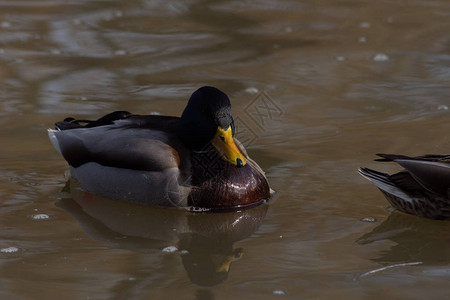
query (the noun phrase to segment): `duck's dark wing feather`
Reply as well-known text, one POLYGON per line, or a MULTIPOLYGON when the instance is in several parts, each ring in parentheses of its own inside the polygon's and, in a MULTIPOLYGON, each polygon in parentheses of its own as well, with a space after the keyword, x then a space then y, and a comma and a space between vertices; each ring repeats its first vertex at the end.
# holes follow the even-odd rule
POLYGON ((424 193, 428 193, 408 172, 404 171, 391 175, 373 170, 368 168, 360 168, 359 173, 370 181, 383 191, 405 200, 409 200, 413 198, 423 197, 424 193))
POLYGON ((448 198, 448 192, 450 188, 450 172, 449 155, 427 155, 416 157, 409 157, 400 155, 384 154, 377 154, 381 157, 383 157, 383 161, 394 161, 400 165, 422 186, 429 191, 443 196, 448 198))
POLYGON ((134 115, 127 111, 116 111, 106 115, 102 117, 97 120, 77 120, 71 117, 64 119, 64 121, 55 123, 56 128, 60 130, 65 130, 79 128, 88 128, 114 124, 114 120, 115 121, 128 118, 134 115))
POLYGON ((375 159, 375 161, 386 162, 391 161, 395 161, 399 159, 417 160, 436 161, 446 162, 450 162, 450 155, 434 154, 428 154, 420 156, 411 157, 403 155, 393 154, 388 154, 378 153, 377 156, 382 157, 381 159, 375 159))
POLYGON ((155 171, 178 167, 180 163, 178 152, 181 148, 176 135, 179 118, 163 116, 142 116, 132 115, 120 120, 106 120, 110 125, 103 125, 99 121, 97 126, 82 126, 72 128, 65 123, 77 124, 73 121, 56 123, 59 128, 64 130, 48 132, 54 135, 61 153, 73 168, 89 162, 95 162, 105 166, 138 170, 155 171))

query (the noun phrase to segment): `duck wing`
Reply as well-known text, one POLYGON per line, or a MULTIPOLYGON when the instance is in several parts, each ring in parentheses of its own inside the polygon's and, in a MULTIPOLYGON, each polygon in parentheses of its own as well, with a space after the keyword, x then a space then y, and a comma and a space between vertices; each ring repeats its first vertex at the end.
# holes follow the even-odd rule
POLYGON ((383 158, 378 161, 394 161, 403 167, 412 177, 416 181, 428 191, 447 197, 449 196, 450 182, 450 170, 449 155, 427 155, 415 157, 410 157, 401 155, 387 154, 376 154, 383 158))
POLYGON ((57 130, 49 129, 49 136, 56 149, 61 153, 71 166, 76 168, 89 162, 94 162, 104 166, 134 170, 155 171, 178 167, 180 163, 178 151, 183 148, 178 140, 176 133, 179 120, 177 117, 129 115, 122 119, 115 120, 103 119, 107 122, 91 121, 85 121, 88 125, 83 126, 73 120, 57 123, 57 130))

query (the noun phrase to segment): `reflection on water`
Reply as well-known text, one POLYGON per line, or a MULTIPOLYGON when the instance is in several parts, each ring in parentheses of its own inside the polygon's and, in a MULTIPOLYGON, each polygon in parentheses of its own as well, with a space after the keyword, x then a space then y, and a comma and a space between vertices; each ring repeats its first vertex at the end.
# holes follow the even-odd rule
POLYGON ((268 205, 262 205, 249 209, 237 212, 223 213, 192 213, 175 209, 163 209, 111 200, 99 197, 82 190, 76 180, 69 180, 65 189, 71 197, 61 199, 55 204, 70 213, 80 224, 85 232, 96 240, 108 243, 110 247, 141 252, 148 252, 152 250, 175 251, 180 254, 182 262, 191 281, 202 286, 209 286, 217 284, 227 279, 231 263, 241 258, 244 252, 243 248, 235 248, 232 244, 250 236, 261 224, 267 211, 268 205))
POLYGON ((383 264, 392 264, 410 262, 421 262, 429 264, 437 264, 441 262, 450 260, 450 252, 447 250, 450 242, 450 223, 445 221, 433 221, 408 215, 398 212, 394 212, 384 221, 370 232, 365 234, 356 241, 361 244, 369 244, 387 240, 396 243, 387 250, 382 251, 378 257, 374 257, 373 260, 383 264))

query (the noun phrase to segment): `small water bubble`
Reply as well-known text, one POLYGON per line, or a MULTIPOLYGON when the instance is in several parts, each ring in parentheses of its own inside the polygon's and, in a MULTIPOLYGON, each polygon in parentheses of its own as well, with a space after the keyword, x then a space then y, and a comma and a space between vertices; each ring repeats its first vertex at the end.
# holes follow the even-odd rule
POLYGON ((363 222, 376 222, 376 219, 372 217, 366 217, 360 220, 363 222))
POLYGON ((367 42, 367 38, 365 37, 359 37, 358 40, 359 43, 366 43, 367 42))
POLYGON ((369 105, 371 106, 365 106, 364 108, 367 110, 372 111, 376 111, 380 109, 378 106, 374 105, 369 105))
POLYGON ((347 59, 343 56, 337 56, 336 59, 338 61, 344 61, 347 59))
POLYGON ((9 248, 4 248, 0 249, 0 252, 3 253, 15 253, 19 251, 19 248, 15 247, 7 247, 9 248))
POLYGON ((50 216, 47 214, 34 214, 36 215, 32 215, 31 218, 34 220, 46 220, 50 219, 50 216))
POLYGON ((134 281, 137 279, 134 277, 129 277, 128 280, 130 281, 134 281))
POLYGON ((290 26, 286 27, 285 28, 285 32, 290 33, 293 31, 292 27, 288 27, 290 26))
POLYGON ((286 293, 282 290, 274 290, 272 293, 275 295, 286 295, 286 293))
POLYGON ((122 17, 123 16, 123 12, 119 10, 115 11, 114 15, 117 17, 122 17))
POLYGON ((49 52, 51 52, 51 54, 56 55, 60 55, 61 53, 62 52, 58 49, 53 49, 49 52))
POLYGON ((358 25, 362 28, 369 28, 371 27, 371 23, 367 22, 362 22, 358 25))
POLYGON ((439 110, 447 110, 450 108, 446 105, 440 105, 436 108, 439 110))
POLYGON ((169 247, 165 247, 165 248, 161 250, 164 252, 169 253, 173 253, 179 250, 178 249, 178 248, 174 246, 167 246, 169 247))
POLYGON ((4 54, 5 52, 5 50, 0 48, 0 54, 4 54))
POLYGON ((394 19, 393 17, 388 17, 387 22, 389 23, 393 23, 394 19))
POLYGON ((3 28, 9 28, 11 27, 11 23, 7 21, 3 21, 0 23, 0 27, 3 28))
POLYGON ((256 94, 260 91, 255 87, 250 87, 246 88, 245 92, 249 93, 250 94, 256 94))
POLYGON ((374 62, 375 61, 380 62, 387 61, 389 60, 389 56, 383 53, 379 53, 377 54, 373 57, 374 62))
POLYGON ((181 250, 180 253, 180 255, 184 255, 189 254, 189 251, 187 250, 181 250))
POLYGON ((116 50, 114 53, 115 55, 120 56, 126 55, 128 53, 124 50, 116 50))

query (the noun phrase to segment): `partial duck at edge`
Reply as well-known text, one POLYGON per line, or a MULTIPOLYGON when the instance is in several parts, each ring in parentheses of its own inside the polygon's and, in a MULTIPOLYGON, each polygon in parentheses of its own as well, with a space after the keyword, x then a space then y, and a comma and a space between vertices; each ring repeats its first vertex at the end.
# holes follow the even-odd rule
POLYGON ((378 187, 393 207, 403 212, 414 215, 431 219, 450 219, 450 155, 426 155, 414 157, 410 157, 402 155, 388 154, 376 154, 382 158, 376 161, 389 162, 395 162, 405 169, 401 171, 391 175, 366 168, 360 168, 359 173, 378 187))

